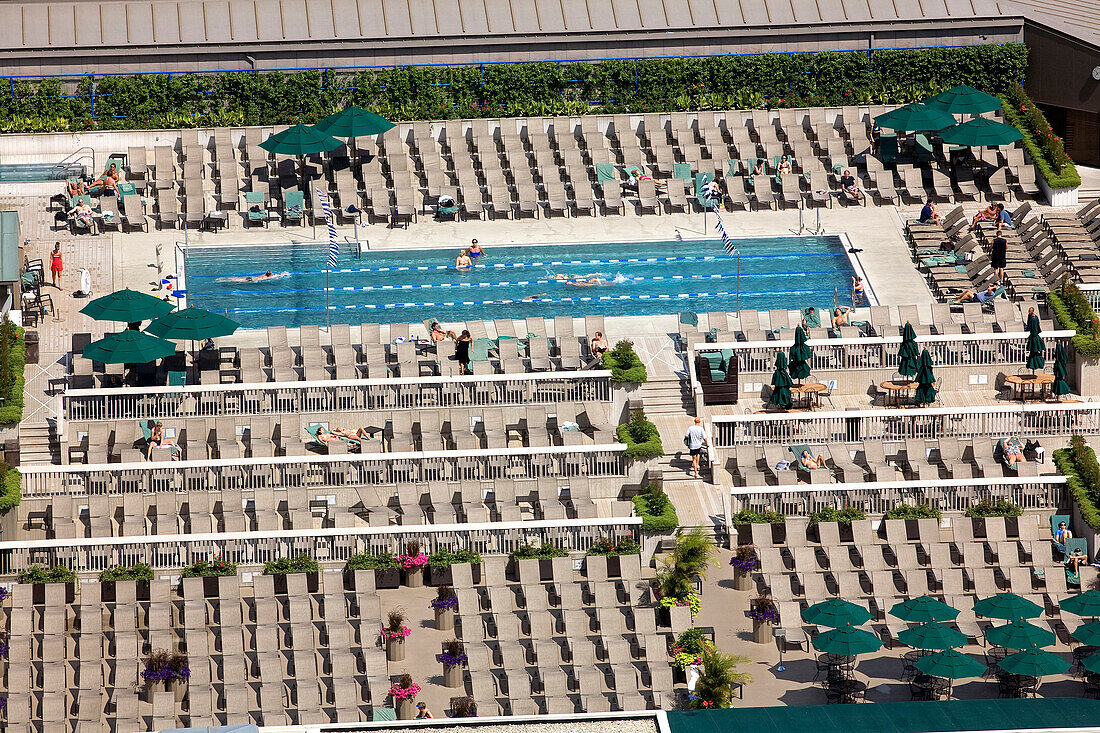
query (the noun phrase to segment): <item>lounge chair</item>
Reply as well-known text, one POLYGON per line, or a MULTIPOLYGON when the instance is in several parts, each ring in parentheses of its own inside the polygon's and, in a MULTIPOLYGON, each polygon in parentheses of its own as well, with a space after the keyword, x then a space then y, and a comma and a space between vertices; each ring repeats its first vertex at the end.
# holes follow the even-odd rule
POLYGON ((810 483, 829 483, 834 475, 834 471, 828 467, 816 469, 810 469, 803 465, 801 461, 803 452, 808 451, 816 459, 819 455, 824 456, 826 451, 821 449, 816 452, 809 445, 803 444, 790 445, 789 449, 793 455, 792 462, 800 473, 804 472, 809 479, 810 483))
POLYGON ((247 217, 247 222, 249 225, 255 222, 260 223, 266 227, 269 221, 269 212, 267 208, 267 196, 263 192, 251 191, 244 194, 244 200, 247 217))
MULTIPOLYGON (((312 424, 304 428, 312 439, 308 445, 315 446, 326 450, 331 453, 341 451, 333 451, 332 448, 334 441, 321 441, 318 437, 318 433, 321 428, 328 430, 327 426, 320 424, 312 424)), ((341 443, 346 447, 352 447, 361 448, 360 441, 344 436, 336 436, 342 439, 340 443, 334 443, 341 446, 341 443)))
POLYGON ((300 191, 285 191, 283 195, 282 218, 282 223, 285 225, 291 221, 300 225, 304 223, 305 219, 305 199, 304 192, 300 191))

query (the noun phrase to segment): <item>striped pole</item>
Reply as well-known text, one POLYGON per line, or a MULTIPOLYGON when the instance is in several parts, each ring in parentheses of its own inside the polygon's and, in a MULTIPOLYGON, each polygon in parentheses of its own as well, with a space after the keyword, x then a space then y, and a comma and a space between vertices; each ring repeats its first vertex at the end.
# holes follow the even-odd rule
POLYGON ((331 325, 329 297, 329 272, 337 266, 339 247, 334 219, 331 214, 328 196, 324 191, 315 189, 315 194, 321 206, 323 216, 325 220, 329 238, 329 251, 327 265, 325 272, 326 282, 326 321, 327 327, 331 332, 331 325))

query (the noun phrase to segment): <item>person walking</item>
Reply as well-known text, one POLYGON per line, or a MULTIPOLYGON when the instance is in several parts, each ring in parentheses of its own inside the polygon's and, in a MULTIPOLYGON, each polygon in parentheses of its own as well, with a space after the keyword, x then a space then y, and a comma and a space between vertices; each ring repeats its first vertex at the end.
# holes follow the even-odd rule
POLYGON ((50 256, 50 268, 53 286, 60 289, 60 280, 63 269, 61 246, 60 242, 56 242, 53 250, 50 256))
POLYGON ((694 420, 694 424, 689 427, 684 440, 686 446, 688 447, 692 462, 692 468, 691 472, 694 478, 698 478, 698 472, 701 452, 704 446, 708 445, 706 434, 701 424, 701 418, 697 417, 694 420))

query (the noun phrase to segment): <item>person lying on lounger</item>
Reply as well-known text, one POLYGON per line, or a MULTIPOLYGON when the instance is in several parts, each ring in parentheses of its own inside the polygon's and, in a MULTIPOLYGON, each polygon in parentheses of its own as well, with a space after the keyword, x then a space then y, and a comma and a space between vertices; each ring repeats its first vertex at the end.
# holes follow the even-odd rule
POLYGON ((116 191, 119 179, 119 175, 117 171, 116 165, 113 161, 99 178, 92 182, 89 186, 89 191, 94 192, 107 191, 112 192, 116 191))
POLYGON ((800 460, 801 464, 807 469, 812 470, 826 468, 826 458, 822 455, 818 455, 816 459, 809 450, 803 450, 800 460))
POLYGON ((832 325, 833 329, 838 329, 842 326, 849 326, 849 314, 852 309, 846 306, 840 306, 833 311, 832 325))
POLYGON ((1072 553, 1066 555, 1065 560, 1065 565, 1070 568, 1073 575, 1078 575, 1080 565, 1087 564, 1088 560, 1087 555, 1079 548, 1074 548, 1072 553))
POLYGON ((999 211, 996 206, 997 205, 991 203, 990 205, 978 212, 972 220, 969 231, 974 231, 979 222, 998 219, 999 215, 999 211))
POLYGON ((1027 460, 1023 453, 1022 445, 1018 437, 1014 437, 1004 442, 1004 453, 1006 463, 1010 466, 1020 463, 1027 462, 1027 460))
POLYGON ((993 299, 997 291, 994 284, 990 284, 985 291, 980 290, 976 292, 969 289, 964 290, 953 302, 953 304, 960 304, 966 302, 971 302, 975 301, 981 303, 986 303, 993 299))

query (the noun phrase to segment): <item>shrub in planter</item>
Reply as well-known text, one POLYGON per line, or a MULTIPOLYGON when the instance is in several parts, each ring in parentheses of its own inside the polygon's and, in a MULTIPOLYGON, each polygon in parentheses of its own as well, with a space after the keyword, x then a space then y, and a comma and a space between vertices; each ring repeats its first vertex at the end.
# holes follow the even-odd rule
POLYGON ((902 503, 890 508, 885 514, 885 519, 896 519, 907 520, 932 518, 939 520, 942 515, 940 510, 930 505, 924 504, 911 505, 902 503))
POLYGON ((714 644, 704 636, 700 629, 693 628, 681 633, 671 647, 670 652, 673 659, 672 664, 675 668, 683 670, 692 665, 701 665, 703 661, 702 654, 706 651, 714 649, 714 644))
POLYGON ((183 681, 189 680, 190 670, 188 664, 188 658, 186 654, 165 649, 154 649, 147 656, 145 662, 145 668, 142 672, 142 679, 148 683, 183 681))
POLYGON ((441 548, 428 555, 428 565, 432 584, 450 584, 452 580, 450 571, 451 565, 458 563, 480 564, 481 558, 480 553, 474 550, 464 549, 452 550, 448 548, 441 548))
POLYGON ((293 558, 280 558, 264 563, 264 575, 284 575, 294 573, 315 573, 319 572, 319 567, 317 562, 307 554, 303 553, 293 558))
POLYGON ((458 718, 473 717, 477 717, 477 707, 476 702, 472 697, 466 696, 451 699, 451 707, 452 717, 458 718))
POLYGON ((757 511, 750 509, 744 509, 733 514, 731 518, 731 524, 735 525, 744 524, 762 523, 781 524, 785 523, 785 515, 781 513, 770 510, 757 511))
POLYGON ((142 581, 150 581, 153 577, 153 570, 148 564, 142 563, 137 563, 130 566, 114 566, 103 571, 98 575, 99 582, 123 581, 127 580, 142 581))
MULTIPOLYGON (((21 422, 23 415, 25 381, 24 377, 26 349, 25 344, 25 330, 11 322, 6 313, 0 321, 0 424, 15 424, 21 422)), ((12 508, 0 505, 0 511, 12 508)))
POLYGON ((442 646, 442 652, 436 656, 437 661, 444 666, 444 685, 450 689, 462 686, 462 666, 467 663, 468 658, 462 642, 456 639, 445 642, 442 646))
POLYGON ((210 577, 233 576, 237 574, 237 564, 220 558, 208 561, 206 560, 201 560, 188 567, 183 569, 181 576, 185 578, 194 577, 210 577))
POLYGON ((701 609, 701 600, 697 593, 693 590, 679 596, 663 595, 659 600, 658 605, 663 608, 682 607, 688 607, 693 618, 701 609))
POLYGON ((1100 469, 1095 452, 1085 442, 1081 436, 1075 434, 1071 438, 1070 449, 1056 449, 1052 455, 1055 464, 1060 472, 1067 477, 1066 486, 1084 521, 1092 530, 1100 530, 1100 469))
POLYGON ((644 532, 655 534, 668 534, 676 530, 679 525, 678 518, 674 505, 659 484, 654 483, 632 498, 637 514, 643 518, 642 528, 644 532))
POLYGON ((401 572, 402 566, 397 557, 390 552, 375 554, 359 554, 349 557, 344 568, 346 573, 353 573, 357 570, 374 570, 376 575, 376 587, 381 588, 396 588, 400 586, 401 572))
POLYGON ((626 537, 616 541, 611 538, 601 537, 594 542, 587 552, 585 556, 616 556, 638 554, 641 549, 637 541, 632 537, 626 537))
POLYGON ((1045 180, 1050 188, 1074 188, 1081 185, 1081 178, 1064 148, 1063 141, 1054 132, 1052 127, 1040 109, 1028 96, 1020 84, 1011 84, 1002 97, 1003 107, 1007 121, 1018 128, 1024 136, 1023 145, 1029 156, 1036 165, 1040 176, 1045 180))
POLYGON ((389 691, 397 708, 398 719, 413 719, 415 698, 421 692, 421 687, 413 681, 412 676, 406 673, 401 676, 398 681, 392 684, 389 691))
POLYGON ((17 578, 18 582, 25 584, 72 583, 76 581, 76 574, 65 566, 57 565, 48 568, 32 565, 18 572, 17 578))
POLYGON ((983 501, 967 507, 964 513, 967 517, 973 518, 1000 517, 1018 517, 1024 512, 1022 507, 1002 499, 999 499, 993 502, 983 501))
POLYGON ((458 606, 458 601, 453 589, 450 586, 442 585, 437 588, 437 596, 429 602, 429 607, 436 611, 443 610, 456 610, 458 606))
POLYGON ((388 662, 404 661, 405 655, 405 640, 411 633, 411 629, 405 625, 406 616, 402 608, 395 608, 388 612, 386 623, 382 627, 380 633, 386 650, 388 662))
POLYGON ((699 611, 700 603, 694 589, 694 580, 697 576, 705 579, 708 568, 717 563, 716 557, 717 551, 713 539, 704 534, 701 528, 696 528, 688 532, 681 532, 676 539, 676 545, 669 557, 662 558, 655 580, 662 606, 685 605, 691 606, 693 615, 699 611))
POLYGON ((405 552, 397 558, 404 572, 406 585, 410 587, 420 587, 423 583, 424 568, 429 564, 429 556, 422 551, 420 543, 415 541, 406 542, 405 552))
POLYGON ((569 557, 569 551, 554 544, 544 544, 538 547, 529 544, 525 544, 520 546, 510 554, 511 560, 535 559, 546 560, 558 557, 569 557))
POLYGON ((761 567, 754 546, 750 544, 739 545, 729 563, 734 569, 734 582, 736 590, 749 590, 752 583, 750 573, 761 567))
POLYGON ((21 498, 21 473, 16 469, 11 467, 6 463, 0 460, 0 513, 3 513, 19 505, 21 498))
POLYGON ((637 410, 632 413, 628 422, 618 426, 616 430, 616 440, 628 446, 624 453, 625 457, 632 460, 646 460, 662 456, 664 452, 659 432, 655 424, 648 420, 642 410, 637 410))
POLYGON ((1078 355, 1088 358, 1100 358, 1100 321, 1083 293, 1074 284, 1064 281, 1061 286, 1047 294, 1047 301, 1055 319, 1061 328, 1077 332, 1071 339, 1072 346, 1078 355))
POLYGON ((645 383, 648 378, 645 366, 634 350, 632 341, 626 340, 620 340, 615 346, 604 353, 602 357, 602 363, 604 367, 612 372, 611 381, 616 383, 639 384, 645 383))
POLYGON ((841 510, 838 510, 832 507, 825 507, 810 514, 808 522, 812 525, 822 522, 836 522, 844 524, 851 524, 853 521, 866 519, 866 514, 861 508, 848 506, 841 510))

